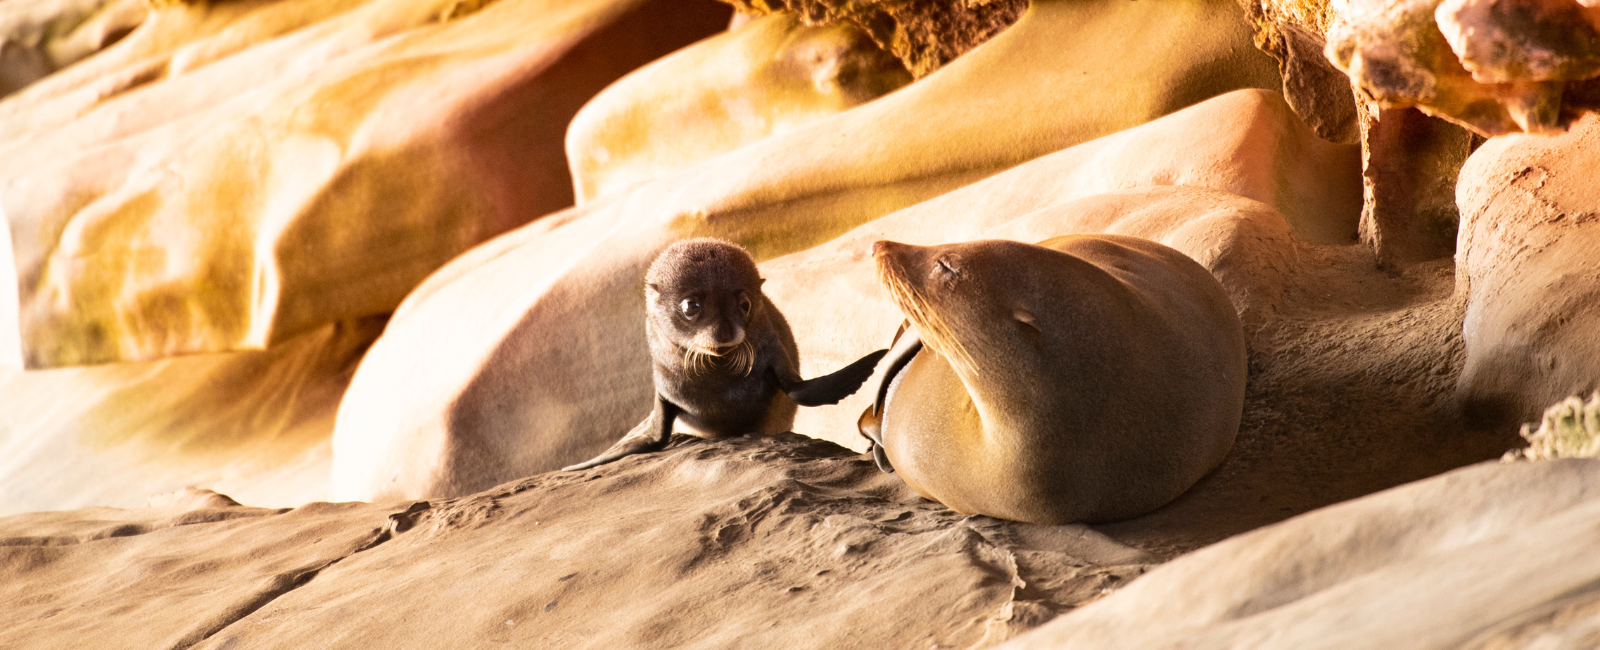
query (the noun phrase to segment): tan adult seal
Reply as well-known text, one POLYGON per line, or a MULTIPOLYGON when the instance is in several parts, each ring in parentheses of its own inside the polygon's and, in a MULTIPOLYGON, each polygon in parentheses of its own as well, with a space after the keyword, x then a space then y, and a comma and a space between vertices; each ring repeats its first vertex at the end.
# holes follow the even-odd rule
POLYGON ((1241 416, 1247 370, 1245 344, 1239 320, 1222 287, 1203 267, 1177 251, 1143 239, 1111 235, 1073 235, 1031 244, 996 240, 924 247, 881 241, 872 246, 881 277, 910 323, 897 340, 875 404, 860 422, 881 465, 891 465, 913 489, 958 511, 1044 524, 1122 520, 1144 514, 1171 501, 1219 464, 1233 443, 1241 416))

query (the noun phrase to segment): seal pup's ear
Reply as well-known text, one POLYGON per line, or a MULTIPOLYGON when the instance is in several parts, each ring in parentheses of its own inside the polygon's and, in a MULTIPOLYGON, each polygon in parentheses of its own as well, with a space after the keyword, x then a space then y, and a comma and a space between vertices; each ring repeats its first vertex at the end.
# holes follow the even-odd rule
POLYGON ((651 283, 645 283, 646 295, 660 295, 661 293, 660 288, 657 284, 651 283))

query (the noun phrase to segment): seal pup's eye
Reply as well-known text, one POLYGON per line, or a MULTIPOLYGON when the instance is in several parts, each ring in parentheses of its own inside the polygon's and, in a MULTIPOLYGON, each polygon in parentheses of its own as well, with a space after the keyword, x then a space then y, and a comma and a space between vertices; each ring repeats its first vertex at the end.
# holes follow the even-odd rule
POLYGON ((686 298, 680 302, 679 308, 682 315, 688 320, 693 320, 701 313, 701 304, 698 300, 691 298, 686 298))
POLYGON ((956 268, 953 266, 948 258, 941 258, 937 260, 935 270, 942 273, 950 275, 954 275, 958 273, 956 268))
POLYGON ((745 295, 740 295, 738 306, 741 311, 745 316, 749 316, 752 306, 751 300, 745 295))

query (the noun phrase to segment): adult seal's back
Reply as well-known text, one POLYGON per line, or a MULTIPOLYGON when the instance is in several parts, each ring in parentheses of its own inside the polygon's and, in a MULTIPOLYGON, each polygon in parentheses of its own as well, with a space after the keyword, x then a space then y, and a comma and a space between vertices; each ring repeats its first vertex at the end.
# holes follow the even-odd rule
POLYGON ((958 511, 1044 524, 1122 520, 1144 514, 1173 500, 1219 464, 1233 443, 1242 412, 1248 361, 1240 321, 1222 287, 1203 267, 1175 250, 1147 240, 1114 235, 1074 235, 1033 245, 1008 241, 980 241, 924 248, 880 240, 873 247, 881 278, 910 323, 897 340, 876 403, 862 417, 861 426, 882 466, 896 470, 913 489, 958 511))

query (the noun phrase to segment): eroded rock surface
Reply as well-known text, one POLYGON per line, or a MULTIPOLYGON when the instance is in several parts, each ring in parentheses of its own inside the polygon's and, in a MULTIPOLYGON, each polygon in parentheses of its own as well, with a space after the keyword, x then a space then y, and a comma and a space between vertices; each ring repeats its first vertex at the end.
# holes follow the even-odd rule
POLYGON ((0 200, 9 224, 11 247, 0 248, 0 282, 18 302, 18 322, 0 322, 0 339, 18 339, 23 363, 38 368, 264 347, 329 322, 388 312, 427 274, 468 247, 573 202, 562 146, 566 121, 599 89, 632 69, 724 27, 729 10, 715 3, 626 0, 461 2, 456 0, 244 0, 224 3, 174 3, 160 6, 123 42, 0 101, 0 200))
POLYGON ((1130 647, 1158 649, 1253 648, 1566 648, 1591 647, 1599 634, 1593 615, 1600 603, 1591 586, 1600 578, 1600 559, 1591 551, 1600 538, 1600 505, 1592 497, 1600 485, 1600 460, 1557 460, 1512 464, 1486 463, 1318 511, 1219 543, 1166 564, 1105 599, 1068 614, 1002 647, 1007 650, 1130 647))
POLYGON ((1339 18, 1328 35, 1327 55, 1381 105, 1397 108, 1413 106, 1486 135, 1560 132, 1583 113, 1600 107, 1600 37, 1600 10, 1572 0, 1403 0, 1395 3, 1378 0, 1344 0, 1333 4, 1339 18))
POLYGON ((865 31, 881 46, 901 58, 911 72, 919 78, 926 75, 997 34, 1015 22, 1029 6, 1028 0, 985 0, 976 2, 957 0, 727 0, 744 12, 761 14, 773 11, 789 12, 801 16, 808 24, 823 25, 847 23, 865 31))
POLYGON ((1587 116, 1568 133, 1555 137, 1514 136, 1491 139, 1469 158, 1457 185, 1462 222, 1456 258, 1468 306, 1463 325, 1467 357, 1458 388, 1466 408, 1480 425, 1513 428, 1520 422, 1537 421, 1544 407, 1572 394, 1589 394, 1600 380, 1600 263, 1600 183, 1596 183, 1595 169, 1600 168, 1600 116, 1587 116))
POLYGON ((968 649, 993 645, 1125 584, 1146 569, 1151 557, 1082 526, 1042 527, 960 515, 916 496, 866 458, 822 441, 789 434, 771 438, 736 438, 637 456, 589 471, 545 474, 457 500, 387 506, 316 503, 288 512, 233 507, 188 512, 87 510, 0 518, 0 552, 9 555, 4 583, 25 604, 0 611, 0 638, 11 648, 55 647, 75 624, 92 629, 97 647, 147 647, 162 639, 203 642, 194 647, 347 647, 514 644, 544 647, 905 647, 931 644, 968 649), (104 603, 138 603, 121 613, 104 603))
POLYGON ((227 499, 179 498, 162 505, 130 510, 101 508, 0 518, 0 593, 7 605, 0 609, 0 644, 8 648, 59 648, 63 643, 109 649, 185 648, 194 646, 342 560, 389 537, 395 526, 389 515, 401 513, 405 507, 316 503, 292 510, 275 510, 229 505, 227 499))
POLYGON ((937 72, 887 97, 741 149, 624 194, 558 214, 484 245, 445 267, 410 296, 358 372, 342 408, 335 436, 335 498, 467 494, 507 480, 592 458, 643 417, 651 392, 643 318, 643 270, 671 241, 692 236, 721 236, 745 245, 759 261, 816 246, 866 221, 959 187, 1032 158, 1130 127, 1232 89, 1280 85, 1270 59, 1252 47, 1238 8, 1226 0, 1163 3, 1038 1, 1016 25, 937 72), (1141 49, 1140 57, 1125 57, 1118 43, 1141 49))

